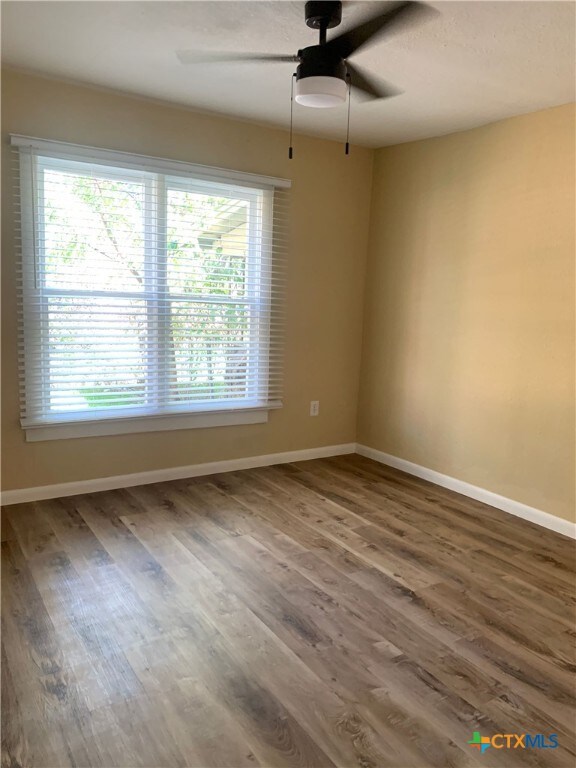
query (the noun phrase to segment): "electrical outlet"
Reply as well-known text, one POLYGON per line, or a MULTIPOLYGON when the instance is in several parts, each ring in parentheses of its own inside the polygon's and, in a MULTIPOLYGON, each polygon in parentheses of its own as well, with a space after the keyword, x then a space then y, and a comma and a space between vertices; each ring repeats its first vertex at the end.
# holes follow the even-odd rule
POLYGON ((310 416, 318 416, 319 414, 319 401, 311 401, 310 404, 310 416))

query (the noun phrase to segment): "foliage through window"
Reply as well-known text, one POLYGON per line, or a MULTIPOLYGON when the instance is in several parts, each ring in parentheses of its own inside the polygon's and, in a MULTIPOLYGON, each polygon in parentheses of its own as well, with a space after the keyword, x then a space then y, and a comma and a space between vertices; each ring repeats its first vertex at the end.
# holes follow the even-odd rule
POLYGON ((23 425, 171 414, 266 408, 279 404, 278 279, 275 268, 274 189, 195 177, 189 174, 164 173, 21 151, 21 187, 29 180, 29 204, 22 212, 24 242, 23 255, 25 376, 23 425))

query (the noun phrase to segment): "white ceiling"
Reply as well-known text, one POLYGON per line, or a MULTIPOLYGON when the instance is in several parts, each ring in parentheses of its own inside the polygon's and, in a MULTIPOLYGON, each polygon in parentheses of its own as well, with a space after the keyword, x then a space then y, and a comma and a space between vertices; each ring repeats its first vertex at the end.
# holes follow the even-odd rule
MULTIPOLYGON (((290 82, 294 64, 209 64, 182 66, 175 52, 184 49, 296 53, 298 48, 317 43, 317 33, 304 24, 304 2, 275 1, 149 2, 24 2, 20 0, 2 2, 2 60, 10 66, 120 90, 257 122, 287 127, 289 120, 290 82)), ((575 6, 574 2, 488 1, 432 3, 440 13, 419 27, 401 32, 357 55, 356 62, 402 89, 404 94, 383 102, 352 102, 352 141, 371 146, 380 146, 462 130, 514 115, 573 101, 575 97, 575 6)), ((346 121, 345 107, 323 110, 295 107, 295 130, 342 140, 346 121)), ((371 2, 345 2, 342 31, 373 11, 371 2)))

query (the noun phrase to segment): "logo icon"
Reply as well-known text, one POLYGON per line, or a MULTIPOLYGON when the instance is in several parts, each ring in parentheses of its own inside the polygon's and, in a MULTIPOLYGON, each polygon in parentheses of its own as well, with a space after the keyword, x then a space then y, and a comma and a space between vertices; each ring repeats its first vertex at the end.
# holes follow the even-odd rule
POLYGON ((467 743, 472 747, 478 749, 482 755, 489 747, 493 747, 498 750, 503 748, 510 749, 528 749, 532 748, 541 749, 558 748, 558 738, 557 734, 553 734, 546 736, 543 734, 496 734, 492 736, 483 736, 478 732, 473 732, 473 738, 467 743))
POLYGON ((479 749, 482 755, 491 745, 491 741, 490 737, 485 737, 481 736, 479 732, 473 732, 473 738, 468 743, 473 747, 479 749))

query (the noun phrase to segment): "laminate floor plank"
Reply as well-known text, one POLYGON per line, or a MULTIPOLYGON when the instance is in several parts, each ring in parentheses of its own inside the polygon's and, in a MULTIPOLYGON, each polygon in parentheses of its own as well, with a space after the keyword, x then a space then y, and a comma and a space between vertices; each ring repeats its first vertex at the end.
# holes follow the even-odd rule
POLYGON ((492 527, 488 528, 479 516, 470 514, 470 510, 457 514, 454 509, 446 510, 441 506, 423 495, 419 497, 398 488, 388 481, 368 475, 368 479, 359 475, 357 470, 337 461, 338 458, 323 460, 326 466, 326 470, 332 477, 344 475, 348 485, 352 485, 364 493, 374 493, 375 505, 379 513, 379 522, 384 528, 389 529, 391 515, 402 520, 406 520, 419 529, 421 533, 427 536, 443 536, 452 544, 460 542, 465 546, 476 548, 479 542, 485 546, 504 552, 528 550, 530 547, 529 543, 522 544, 518 540, 512 541, 505 535, 492 527))
POLYGON ((2 766, 8 768, 55 768, 75 766, 110 768, 335 768, 468 768, 554 768, 575 765, 576 601, 575 547, 572 541, 440 487, 356 455, 261 468, 5 507, 7 542, 2 544, 2 766), (489 749, 482 754, 468 744, 474 732, 558 735, 557 749, 489 749))
POLYGON ((539 541, 538 551, 550 551, 555 557, 563 556, 573 565, 575 556, 571 540, 523 519, 520 531, 513 517, 500 510, 417 477, 378 463, 357 454, 344 457, 335 457, 334 461, 342 460, 347 468, 360 468, 374 478, 378 479, 388 488, 400 488, 420 502, 427 501, 451 512, 456 516, 463 514, 479 521, 492 520, 502 532, 511 535, 512 543, 517 540, 529 549, 534 548, 539 541))

